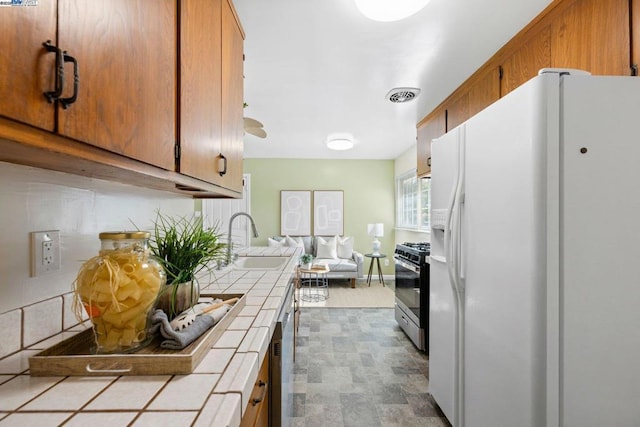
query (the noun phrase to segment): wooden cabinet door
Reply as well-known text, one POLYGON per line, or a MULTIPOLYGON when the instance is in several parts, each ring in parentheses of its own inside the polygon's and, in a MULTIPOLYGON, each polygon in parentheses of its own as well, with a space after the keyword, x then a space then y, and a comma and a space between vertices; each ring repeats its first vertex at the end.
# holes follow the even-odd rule
POLYGON ((244 57, 243 48, 244 36, 233 7, 229 0, 222 0, 222 7, 222 132, 222 154, 227 158, 227 170, 224 176, 224 187, 240 192, 242 191, 243 155, 243 137, 244 133, 243 122, 243 61, 244 57))
POLYGON ((4 35, 0 40, 0 111, 0 115, 50 131, 54 131, 55 109, 45 98, 44 92, 55 90, 55 54, 46 52, 42 44, 50 39, 52 45, 56 45, 56 0, 40 0, 37 6, 21 7, 0 7, 0 27, 4 35))
POLYGON ((242 417, 240 427, 268 427, 270 423, 270 415, 269 411, 270 401, 270 390, 273 390, 270 375, 269 354, 271 351, 271 345, 261 365, 256 381, 252 390, 249 402, 242 417))
POLYGON ((449 103, 445 103, 446 109, 446 128, 447 132, 466 121, 469 117, 469 93, 465 91, 449 103))
POLYGON ((181 48, 180 119, 180 172, 242 193, 243 119, 243 36, 231 5, 225 0, 187 0, 181 2, 181 25, 180 44, 181 48))
POLYGON ((585 70, 595 75, 630 75, 630 29, 629 0, 583 0, 575 2, 553 21, 551 27, 551 67, 574 68, 585 70))
POLYGON ((630 4, 631 10, 631 44, 632 48, 631 55, 631 63, 637 67, 640 65, 640 0, 631 0, 630 4))
POLYGON ((221 144, 222 114, 221 110, 222 78, 221 56, 222 52, 221 13, 221 5, 224 0, 182 0, 180 4, 180 46, 181 50, 180 61, 180 155, 179 172, 213 183, 220 183, 221 179, 217 167, 217 161, 222 150, 221 144))
POLYGON ((468 112, 470 118, 500 98, 500 73, 498 67, 494 67, 483 73, 473 84, 469 89, 468 112))
POLYGON ((423 177, 429 175, 431 168, 431 141, 436 138, 440 137, 446 133, 446 114, 444 110, 439 108, 430 114, 425 120, 418 124, 417 131, 417 177, 423 177))
POLYGON ((547 26, 533 36, 527 41, 508 58, 502 63, 502 77, 500 81, 500 96, 504 96, 525 82, 536 76, 541 68, 547 68, 551 66, 550 27, 547 26))
MULTIPOLYGON (((77 101, 66 109, 58 108, 58 133, 168 170, 175 170, 174 146, 176 142, 177 38, 177 6, 175 0, 58 0, 59 24, 58 45, 78 60, 79 68, 79 89, 77 101)), ((68 78, 63 97, 71 96, 72 80, 68 78)), ((66 66, 66 74, 73 75, 73 67, 66 66)))

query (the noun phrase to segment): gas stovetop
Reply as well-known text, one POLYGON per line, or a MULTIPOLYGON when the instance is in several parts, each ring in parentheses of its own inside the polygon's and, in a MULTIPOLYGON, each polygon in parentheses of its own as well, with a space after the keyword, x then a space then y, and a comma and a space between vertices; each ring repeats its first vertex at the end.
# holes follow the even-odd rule
POLYGON ((416 243, 406 242, 401 244, 396 245, 394 253, 394 257, 399 259, 408 261, 416 264, 423 265, 426 261, 426 257, 430 255, 430 242, 422 242, 416 243))

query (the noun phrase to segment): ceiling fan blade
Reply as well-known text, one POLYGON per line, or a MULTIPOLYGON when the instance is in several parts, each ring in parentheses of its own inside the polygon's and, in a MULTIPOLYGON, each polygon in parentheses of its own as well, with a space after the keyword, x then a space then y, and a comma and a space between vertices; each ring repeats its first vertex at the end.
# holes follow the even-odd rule
POLYGON ((251 127, 252 128, 260 128, 264 127, 262 123, 257 120, 247 117, 243 117, 244 123, 244 127, 247 128, 251 127))
POLYGON ((261 138, 266 138, 267 134, 265 130, 259 127, 245 127, 245 132, 258 137, 261 138))

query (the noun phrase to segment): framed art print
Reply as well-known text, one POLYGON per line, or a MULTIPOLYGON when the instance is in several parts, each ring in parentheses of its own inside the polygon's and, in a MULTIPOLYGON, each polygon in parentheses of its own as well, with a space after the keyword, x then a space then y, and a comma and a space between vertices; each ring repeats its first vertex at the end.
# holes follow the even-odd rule
POLYGON ((306 236, 311 234, 311 191, 291 191, 281 190, 281 227, 280 234, 283 236, 287 235, 296 236, 306 236))
POLYGON ((314 235, 319 236, 342 235, 344 231, 343 204, 344 195, 342 190, 338 191, 314 191, 314 235))

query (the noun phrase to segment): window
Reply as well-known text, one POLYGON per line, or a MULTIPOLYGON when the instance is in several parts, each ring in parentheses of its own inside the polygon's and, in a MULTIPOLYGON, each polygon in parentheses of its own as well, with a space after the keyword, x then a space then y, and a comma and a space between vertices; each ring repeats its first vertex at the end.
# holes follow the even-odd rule
POLYGON ((398 177, 396 181, 396 226, 399 228, 404 228, 423 231, 429 231, 429 215, 430 199, 429 195, 430 179, 421 179, 417 178, 416 171, 412 170, 398 177))

